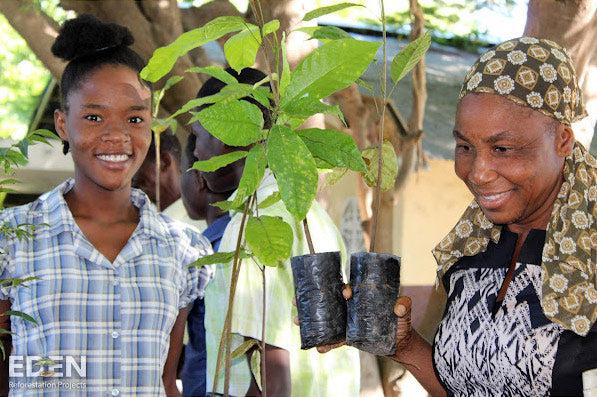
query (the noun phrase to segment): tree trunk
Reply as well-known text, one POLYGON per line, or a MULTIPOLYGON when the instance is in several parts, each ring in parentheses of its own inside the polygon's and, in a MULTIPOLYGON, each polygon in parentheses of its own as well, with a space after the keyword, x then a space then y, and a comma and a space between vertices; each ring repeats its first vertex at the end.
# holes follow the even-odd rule
POLYGON ((589 116, 580 122, 573 125, 576 136, 586 147, 590 147, 590 143, 592 139, 597 118, 597 85, 595 81, 590 82, 590 78, 595 79, 589 75, 589 70, 597 68, 597 48, 595 44, 597 37, 597 0, 529 0, 527 19, 524 34, 540 38, 544 38, 552 40, 567 48, 571 55, 578 75, 579 84, 583 90, 585 102, 589 116))
POLYGON ((37 57, 46 67, 54 77, 59 78, 66 64, 52 54, 50 49, 58 33, 58 24, 47 15, 37 8, 32 2, 26 1, 0 1, 0 11, 6 18, 10 24, 27 42, 29 46, 37 57))

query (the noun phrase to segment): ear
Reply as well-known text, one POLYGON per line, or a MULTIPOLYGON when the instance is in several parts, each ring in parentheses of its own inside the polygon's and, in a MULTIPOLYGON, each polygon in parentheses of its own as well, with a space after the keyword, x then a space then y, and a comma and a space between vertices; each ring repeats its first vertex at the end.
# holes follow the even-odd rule
POLYGON ((171 154, 167 152, 160 154, 160 171, 163 172, 165 171, 173 165, 174 165, 174 160, 171 154))
POLYGON ((557 154, 562 157, 566 157, 571 154, 574 146, 575 139, 573 130, 570 126, 565 124, 559 123, 556 129, 556 137, 555 141, 557 154))
POLYGON ((56 130, 60 138, 64 141, 68 141, 68 133, 66 127, 66 117, 67 117, 65 112, 57 108, 54 112, 54 121, 56 130))

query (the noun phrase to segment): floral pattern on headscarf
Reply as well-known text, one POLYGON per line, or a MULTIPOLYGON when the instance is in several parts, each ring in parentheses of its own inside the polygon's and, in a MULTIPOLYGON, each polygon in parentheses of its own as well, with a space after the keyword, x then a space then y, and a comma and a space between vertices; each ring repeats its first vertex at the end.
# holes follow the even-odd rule
POLYGON ((556 43, 550 40, 527 37, 521 37, 504 42, 484 53, 468 71, 459 97, 463 98, 467 93, 490 93, 503 96, 520 105, 532 108, 567 125, 586 116, 582 95, 578 85, 575 69, 567 51, 556 43))
MULTIPOLYGON (((546 232, 546 238, 542 256, 542 289, 541 304, 544 314, 553 322, 582 336, 587 334, 597 319, 597 230, 595 226, 597 193, 596 175, 597 163, 594 157, 580 144, 576 142, 571 155, 566 158, 563 171, 564 181, 555 202, 546 232)), ((438 264, 438 278, 441 280, 451 266, 464 256, 473 256, 485 251, 490 241, 497 243, 503 226, 492 224, 474 200, 466 210, 460 220, 447 236, 434 248, 433 254, 438 264)))

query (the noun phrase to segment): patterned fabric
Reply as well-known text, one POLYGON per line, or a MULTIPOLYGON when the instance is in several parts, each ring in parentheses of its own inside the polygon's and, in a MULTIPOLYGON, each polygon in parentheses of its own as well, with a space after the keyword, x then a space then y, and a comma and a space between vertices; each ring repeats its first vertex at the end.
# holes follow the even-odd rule
MULTIPOLYGON (((343 347, 321 355, 316 349, 300 350, 299 327, 293 324, 292 319, 296 314, 296 309, 291 303, 294 293, 294 289, 290 261, 286 262, 278 268, 265 266, 266 290, 266 343, 287 350, 290 354, 290 366, 292 393, 294 397, 358 396, 360 384, 359 351, 351 347, 343 347)), ((232 351, 242 343, 246 337, 262 340, 262 274, 255 260, 244 260, 241 265, 234 305, 232 328, 232 351)), ((205 319, 208 359, 207 391, 212 392, 219 343, 227 309, 231 272, 231 263, 218 266, 215 278, 207 287, 205 299, 206 309, 205 319)), ((343 260, 346 265, 346 255, 342 239, 337 229, 325 211, 316 202, 311 208, 307 216, 316 252, 341 251, 343 260)), ((259 210, 259 215, 280 216, 293 227, 295 239, 292 251, 293 256, 308 253, 308 248, 300 223, 296 222, 281 201, 269 207, 259 210)), ((245 396, 251 382, 251 370, 247 359, 243 356, 232 362, 230 396, 245 396)), ((234 251, 242 214, 233 215, 224 233, 219 251, 228 252, 234 251)), ((278 189, 272 174, 268 171, 257 192, 258 200, 263 200, 278 189)), ((224 377, 222 372, 219 382, 219 393, 223 390, 224 377)))
MULTIPOLYGON (((568 348, 559 344, 562 327, 549 321, 543 316, 539 301, 541 294, 541 252, 545 234, 537 230, 531 230, 520 255, 521 261, 516 264, 515 273, 504 300, 495 312, 496 297, 507 270, 517 239, 517 235, 507 231, 503 233, 498 244, 491 243, 487 251, 474 257, 465 257, 449 271, 444 280, 447 285, 448 297, 446 311, 435 337, 434 350, 434 363, 441 380, 455 396, 546 396, 551 394, 552 382, 580 385, 581 367, 572 376, 556 379, 552 376, 558 350, 568 348)), ((574 352, 568 351, 568 360, 574 360, 574 352)))
MULTIPOLYGON (((575 143, 572 154, 566 158, 563 173, 565 179, 555 202, 547 229, 547 237, 543 252, 542 265, 542 298, 541 302, 545 315, 554 322, 580 335, 586 335, 597 318, 597 274, 596 263, 597 229, 594 224, 597 214, 595 206, 597 195, 596 160, 581 144, 575 143)), ((434 249, 433 253, 439 265, 438 275, 439 279, 462 257, 475 255, 486 250, 489 241, 498 242, 502 227, 491 223, 485 216, 477 203, 473 200, 455 227, 434 249)))
MULTIPOLYGON (((46 357, 70 355, 77 357, 86 356, 86 376, 79 378, 85 385, 85 389, 73 390, 57 388, 11 390, 11 395, 43 396, 92 395, 160 396, 165 394, 162 382, 162 372, 169 348, 170 332, 180 310, 204 293, 199 288, 199 270, 185 266, 211 251, 209 244, 202 236, 180 223, 160 214, 141 191, 132 189, 131 202, 139 209, 140 219, 138 226, 113 264, 92 246, 77 225, 63 197, 74 186, 74 180, 69 180, 30 204, 4 210, 0 215, 0 222, 13 226, 26 223, 37 225, 34 238, 20 240, 4 236, 0 241, 0 278, 37 277, 25 286, 16 287, 4 286, 0 291, 0 299, 11 301, 12 309, 25 312, 37 320, 37 325, 12 316, 11 325, 14 334, 12 356, 33 356, 46 357)), ((58 381, 75 381, 61 377, 58 381)), ((38 377, 29 381, 48 379, 38 377)), ((14 378, 15 383, 25 379, 14 378)))
POLYGON ((581 92, 579 88, 575 71, 573 64, 567 51, 556 43, 549 40, 530 37, 521 37, 504 42, 484 53, 468 72, 460 93, 460 99, 470 92, 499 94, 520 105, 529 107, 568 125, 586 116, 581 92))

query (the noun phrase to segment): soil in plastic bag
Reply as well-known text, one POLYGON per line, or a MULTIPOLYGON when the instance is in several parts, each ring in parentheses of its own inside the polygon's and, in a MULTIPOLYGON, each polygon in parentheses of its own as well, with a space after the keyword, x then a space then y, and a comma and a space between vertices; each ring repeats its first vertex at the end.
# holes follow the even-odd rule
POLYGON ((396 336, 397 318, 393 310, 399 293, 400 273, 400 258, 390 254, 368 253, 362 252, 351 255, 350 282, 352 290, 352 297, 348 302, 347 344, 376 355, 390 355, 395 353, 396 347, 396 336))
POLYGON ((346 302, 342 294, 343 283, 340 258, 340 252, 328 252, 294 257, 290 259, 293 273, 301 339, 301 349, 307 349, 317 346, 336 343, 345 339, 346 331, 346 302))

